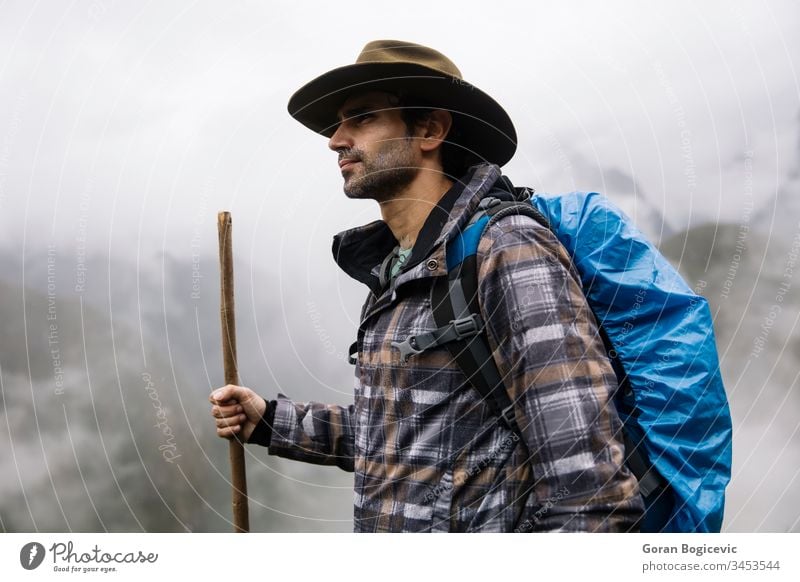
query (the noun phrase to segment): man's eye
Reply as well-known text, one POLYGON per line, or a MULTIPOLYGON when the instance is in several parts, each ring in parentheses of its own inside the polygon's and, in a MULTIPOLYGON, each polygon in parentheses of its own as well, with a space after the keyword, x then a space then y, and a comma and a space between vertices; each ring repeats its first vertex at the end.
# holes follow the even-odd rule
POLYGON ((358 115, 356 118, 356 123, 361 124, 375 116, 371 113, 363 113, 365 114, 358 115))

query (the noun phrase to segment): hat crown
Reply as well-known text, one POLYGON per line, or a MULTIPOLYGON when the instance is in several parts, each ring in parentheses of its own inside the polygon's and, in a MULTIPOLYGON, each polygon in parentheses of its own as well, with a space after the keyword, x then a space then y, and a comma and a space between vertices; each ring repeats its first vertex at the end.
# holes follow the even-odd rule
POLYGON ((453 116, 455 129, 450 140, 463 151, 465 158, 485 160, 501 166, 511 159, 516 149, 516 133, 513 123, 503 108, 490 96, 464 80, 458 67, 448 58, 434 49, 410 42, 393 40, 375 40, 366 44, 353 64, 338 67, 320 75, 297 90, 290 99, 287 108, 293 117, 314 131, 330 139, 340 124, 339 114, 343 103, 348 96, 375 91, 399 93, 411 97, 428 108, 448 110, 453 116))
POLYGON ((451 60, 441 53, 431 48, 409 42, 392 40, 376 40, 366 44, 356 60, 356 64, 371 63, 409 63, 423 66, 445 74, 458 79, 462 79, 461 72, 451 60))

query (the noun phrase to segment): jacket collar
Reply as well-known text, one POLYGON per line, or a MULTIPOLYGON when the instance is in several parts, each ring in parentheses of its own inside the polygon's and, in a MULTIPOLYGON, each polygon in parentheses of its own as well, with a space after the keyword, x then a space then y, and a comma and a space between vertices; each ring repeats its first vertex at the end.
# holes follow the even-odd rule
MULTIPOLYGON (((477 208, 479 203, 501 176, 500 167, 492 164, 480 164, 471 168, 466 175, 456 182, 432 210, 419 233, 409 260, 403 268, 407 272, 427 258, 433 251, 440 248, 444 253, 444 243, 457 234, 466 224, 477 208)), ((378 273, 382 261, 398 244, 387 224, 382 219, 365 225, 344 231, 334 236, 332 249, 335 261, 348 275, 365 284, 378 296, 381 290, 378 273)))

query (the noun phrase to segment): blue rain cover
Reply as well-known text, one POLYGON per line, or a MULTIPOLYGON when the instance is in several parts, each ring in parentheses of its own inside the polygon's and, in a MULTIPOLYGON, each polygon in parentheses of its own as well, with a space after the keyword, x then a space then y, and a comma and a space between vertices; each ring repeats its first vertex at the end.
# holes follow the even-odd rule
POLYGON ((633 388, 632 395, 619 394, 621 418, 642 443, 651 462, 670 485, 674 497, 670 514, 659 520, 663 523, 648 523, 652 513, 645 518, 642 530, 718 532, 722 524, 725 488, 731 478, 732 428, 729 408, 720 373, 710 310, 706 300, 692 291, 677 272, 622 211, 600 194, 576 192, 557 196, 535 195, 531 201, 550 221, 558 238, 572 256, 581 277, 584 291, 600 323, 605 330, 633 388))

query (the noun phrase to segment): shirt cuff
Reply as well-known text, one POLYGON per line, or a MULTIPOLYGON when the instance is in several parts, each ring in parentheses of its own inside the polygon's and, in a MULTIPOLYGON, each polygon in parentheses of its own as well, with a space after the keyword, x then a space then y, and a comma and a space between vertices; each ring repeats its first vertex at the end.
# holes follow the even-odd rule
POLYGON ((277 402, 276 400, 268 401, 265 400, 266 406, 265 412, 247 441, 248 444, 257 444, 262 446, 269 447, 272 439, 272 430, 277 402))

